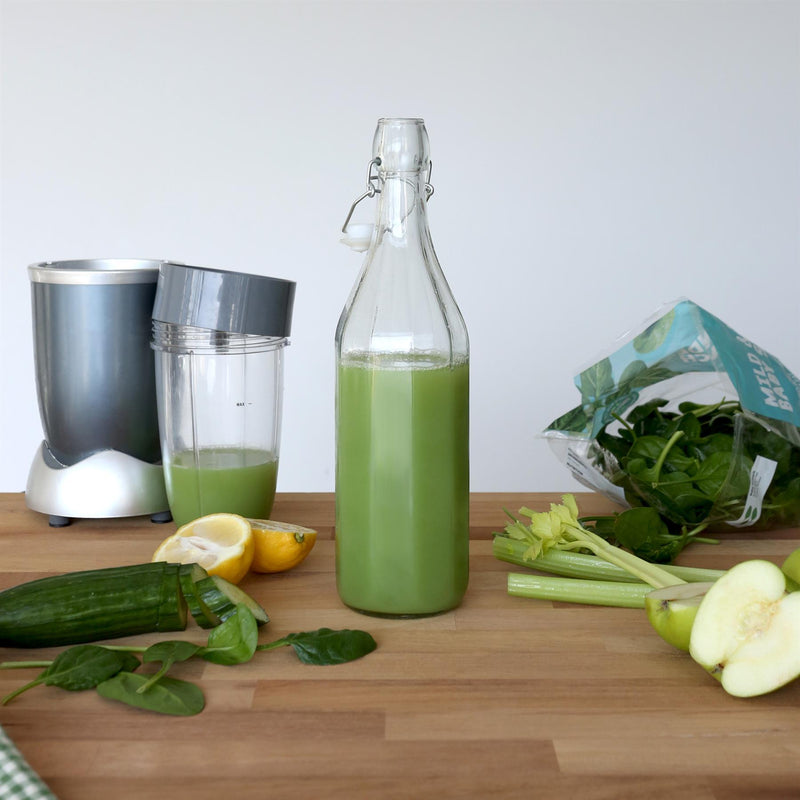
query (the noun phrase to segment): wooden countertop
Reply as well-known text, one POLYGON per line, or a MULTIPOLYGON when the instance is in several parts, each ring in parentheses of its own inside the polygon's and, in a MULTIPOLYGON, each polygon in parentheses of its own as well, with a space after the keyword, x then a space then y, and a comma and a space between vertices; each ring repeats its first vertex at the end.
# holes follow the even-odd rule
MULTIPOLYGON (((470 588, 461 607, 448 614, 411 622, 364 617, 342 606, 335 591, 332 494, 280 494, 272 517, 318 528, 321 538, 305 562, 293 571, 275 576, 249 576, 241 585, 265 606, 272 619, 260 636, 266 642, 289 632, 323 627, 368 629, 376 638, 379 649, 362 660, 333 667, 302 666, 288 649, 257 654, 251 663, 234 667, 192 662, 170 674, 199 682, 206 693, 206 711, 192 718, 164 717, 105 701, 95 693, 37 687, 0 710, 0 724, 61 800, 180 800, 282 798, 569 798, 614 800, 627 797, 713 799, 800 798, 800 681, 763 698, 735 700, 686 656, 670 649, 651 629, 642 611, 559 604, 508 597, 505 574, 518 569, 491 557, 491 532, 504 526, 503 506, 543 508, 558 495, 473 494, 470 588)), ((153 524, 147 518, 77 522, 65 529, 50 529, 45 516, 26 510, 22 494, 0 494, 0 589, 52 573, 143 562, 174 526, 153 524)), ((719 546, 693 545, 680 562, 724 568, 751 556, 779 561, 797 546, 800 531, 780 531, 755 537, 733 532, 719 546)), ((31 679, 37 671, 0 672, 2 695, 31 679)), ((611 505, 597 495, 579 494, 581 513, 600 513, 611 505)), ((0 660, 48 657, 58 651, 0 649, 0 660)), ((179 638, 206 640, 203 631, 191 625, 179 638)), ((128 640, 142 645, 160 638, 152 634, 128 640)))

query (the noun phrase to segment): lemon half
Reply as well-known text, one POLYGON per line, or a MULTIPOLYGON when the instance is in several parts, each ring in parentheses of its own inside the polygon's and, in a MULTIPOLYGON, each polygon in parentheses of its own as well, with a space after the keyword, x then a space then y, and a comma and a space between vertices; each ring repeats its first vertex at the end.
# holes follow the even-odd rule
POLYGON ((239 583, 249 571, 255 554, 255 540, 249 520, 236 514, 219 513, 198 518, 180 527, 177 532, 163 541, 154 553, 152 561, 166 561, 174 563, 197 563, 211 575, 217 575, 235 584, 239 583))
POLYGON ((252 571, 262 573, 282 572, 293 568, 303 561, 314 546, 317 536, 316 530, 296 525, 269 520, 249 519, 249 523, 253 534, 255 550, 251 567, 252 571))

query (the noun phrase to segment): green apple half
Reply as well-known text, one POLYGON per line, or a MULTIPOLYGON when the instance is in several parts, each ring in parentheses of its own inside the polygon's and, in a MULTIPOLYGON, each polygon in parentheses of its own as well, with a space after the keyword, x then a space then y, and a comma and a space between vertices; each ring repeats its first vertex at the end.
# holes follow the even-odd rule
POLYGON ((698 582, 694 583, 686 583, 666 587, 649 592, 645 597, 645 609, 649 620, 653 628, 666 642, 683 651, 689 651, 692 627, 700 604, 713 582, 698 582))
POLYGON ((690 639, 690 653, 693 659, 721 681, 723 687, 731 696, 746 697, 761 695, 779 688, 800 675, 800 593, 787 593, 784 573, 773 563, 763 560, 749 560, 736 565, 719 578, 707 592, 696 613, 690 639))

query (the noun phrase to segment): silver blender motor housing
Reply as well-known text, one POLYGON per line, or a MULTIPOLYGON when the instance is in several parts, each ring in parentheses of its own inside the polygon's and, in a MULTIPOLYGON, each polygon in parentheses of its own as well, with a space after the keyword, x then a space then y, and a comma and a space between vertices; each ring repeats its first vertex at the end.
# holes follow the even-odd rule
POLYGON ((160 455, 153 354, 148 343, 160 261, 131 259, 91 259, 37 263, 28 267, 32 296, 34 352, 38 401, 45 439, 35 456, 28 478, 25 501, 30 509, 51 515, 51 524, 67 524, 70 518, 98 518, 164 514, 169 519, 160 455))

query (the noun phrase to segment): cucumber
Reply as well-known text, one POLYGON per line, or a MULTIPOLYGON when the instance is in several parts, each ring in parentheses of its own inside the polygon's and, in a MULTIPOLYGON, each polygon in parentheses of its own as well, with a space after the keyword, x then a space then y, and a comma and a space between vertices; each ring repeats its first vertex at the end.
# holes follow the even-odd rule
POLYGON ((75 572, 34 580, 0 592, 0 645, 14 647, 42 647, 75 644, 150 632, 185 630, 187 618, 187 605, 179 586, 179 564, 157 562, 136 565, 75 572))
POLYGON ((186 564, 181 566, 179 577, 181 589, 191 615, 199 626, 206 629, 215 627, 221 623, 220 617, 206 605, 197 588, 197 584, 202 580, 208 577, 206 570, 197 564, 186 564))
POLYGON ((185 630, 188 617, 188 606, 180 588, 180 564, 171 564, 164 562, 166 566, 162 576, 161 597, 156 631, 166 631, 185 630))
POLYGON ((217 575, 212 575, 200 580, 196 585, 200 597, 211 610, 223 621, 236 611, 237 604, 244 604, 251 610, 259 626, 266 624, 269 620, 267 613, 260 604, 235 585, 217 575))

